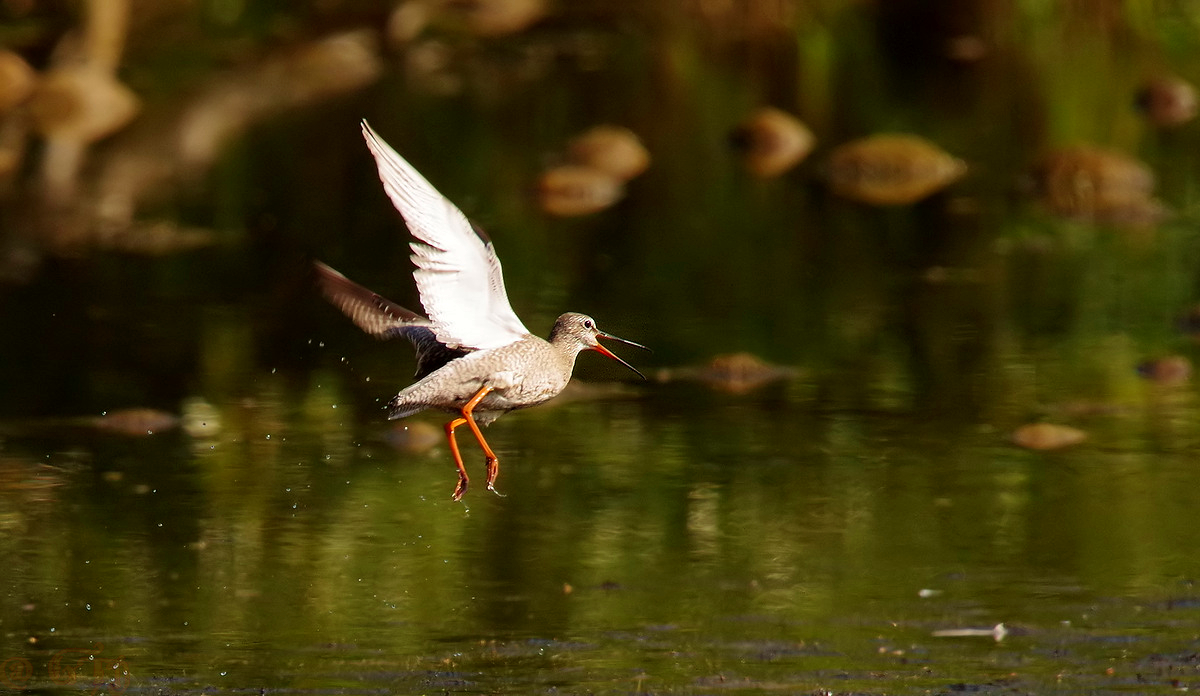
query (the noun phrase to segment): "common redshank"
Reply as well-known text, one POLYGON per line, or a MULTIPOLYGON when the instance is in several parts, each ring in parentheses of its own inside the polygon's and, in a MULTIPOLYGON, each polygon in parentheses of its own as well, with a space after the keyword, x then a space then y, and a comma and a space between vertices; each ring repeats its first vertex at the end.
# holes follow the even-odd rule
POLYGON ((355 283, 323 263, 316 263, 318 284, 326 298, 366 332, 379 338, 406 337, 417 351, 416 382, 399 392, 389 403, 390 419, 402 418, 433 407, 456 415, 443 427, 460 477, 452 497, 459 501, 470 483, 453 431, 466 423, 485 454, 487 488, 493 492, 499 461, 480 430, 506 412, 541 404, 561 392, 571 377, 578 353, 591 349, 617 361, 644 378, 641 372, 603 346, 598 339, 611 339, 640 348, 646 347, 601 331, 590 316, 569 312, 557 317, 548 341, 531 334, 511 308, 505 289, 500 262, 489 238, 363 121, 362 132, 376 163, 385 191, 406 222, 414 240, 410 244, 416 284, 428 318, 400 306, 355 283))

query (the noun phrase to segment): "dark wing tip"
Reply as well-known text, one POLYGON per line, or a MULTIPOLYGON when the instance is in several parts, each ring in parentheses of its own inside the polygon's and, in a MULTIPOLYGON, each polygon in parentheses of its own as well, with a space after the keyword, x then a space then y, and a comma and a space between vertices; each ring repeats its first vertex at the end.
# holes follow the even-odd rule
POLYGON ((319 261, 314 261, 314 268, 318 287, 327 300, 341 311, 365 332, 381 338, 395 336, 395 329, 410 326, 429 325, 428 320, 416 313, 392 302, 368 289, 355 283, 339 272, 319 261))

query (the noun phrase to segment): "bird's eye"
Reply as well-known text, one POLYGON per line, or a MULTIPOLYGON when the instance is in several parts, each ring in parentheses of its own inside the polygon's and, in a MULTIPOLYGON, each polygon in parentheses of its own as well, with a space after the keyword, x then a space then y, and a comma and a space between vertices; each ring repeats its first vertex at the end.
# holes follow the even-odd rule
POLYGON ((594 328, 594 326, 593 321, 589 319, 585 319, 583 323, 584 328, 589 329, 589 330, 594 328))

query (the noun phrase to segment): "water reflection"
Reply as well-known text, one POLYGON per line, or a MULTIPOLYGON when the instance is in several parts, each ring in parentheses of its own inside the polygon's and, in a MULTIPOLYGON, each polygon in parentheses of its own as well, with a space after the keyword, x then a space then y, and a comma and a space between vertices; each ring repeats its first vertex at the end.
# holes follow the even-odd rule
MULTIPOLYGON (((513 464, 503 484, 507 499, 476 495, 466 509, 446 499, 444 456, 396 454, 370 412, 341 414, 333 441, 267 390, 252 405, 230 404, 222 419, 244 425, 196 449, 185 435, 94 440, 76 454, 52 453, 46 465, 10 463, 6 585, 17 599, 4 610, 11 652, 44 661, 56 650, 102 643, 104 656, 130 665, 137 683, 185 689, 224 684, 221 671, 242 683, 335 684, 340 675, 384 683, 439 684, 443 681, 527 685, 549 668, 572 684, 619 683, 624 663, 668 684, 740 674, 759 684, 780 664, 819 674, 822 661, 858 673, 863 664, 903 671, 885 655, 921 649, 930 660, 946 660, 975 644, 934 642, 932 630, 1004 622, 1020 631, 1011 641, 1062 641, 1060 619, 1083 622, 1077 631, 1108 630, 1090 620, 1093 604, 1106 596, 1187 597, 1170 579, 1196 572, 1186 548, 1199 541, 1190 518, 1197 501, 1187 458, 1093 449, 1049 458, 1015 451, 991 432, 929 424, 753 397, 723 405, 724 397, 668 386, 648 400, 567 404, 493 428, 494 445, 513 464), (660 397, 682 404, 669 419, 653 419, 660 397), (682 651, 700 672, 661 661, 682 651)), ((1116 610, 1112 627, 1134 619, 1116 610)))

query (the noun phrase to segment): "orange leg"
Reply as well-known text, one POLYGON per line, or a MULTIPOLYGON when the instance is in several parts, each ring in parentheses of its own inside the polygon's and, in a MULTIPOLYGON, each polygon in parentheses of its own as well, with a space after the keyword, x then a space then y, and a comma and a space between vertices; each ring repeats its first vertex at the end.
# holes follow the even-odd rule
POLYGON ((464 418, 458 418, 446 423, 444 428, 449 444, 459 475, 459 480, 453 494, 453 500, 459 501, 467 489, 469 481, 454 434, 454 429, 468 420, 464 418))
POLYGON ((494 491, 494 481, 498 473, 498 458, 487 443, 478 425, 473 418, 473 410, 492 389, 484 386, 461 409, 462 417, 453 420, 446 424, 445 428, 452 453, 459 473, 460 479, 453 496, 453 500, 459 500, 466 491, 469 479, 466 473, 458 447, 454 437, 454 429, 464 423, 468 425, 484 452, 486 460, 486 483, 488 490, 494 491))

